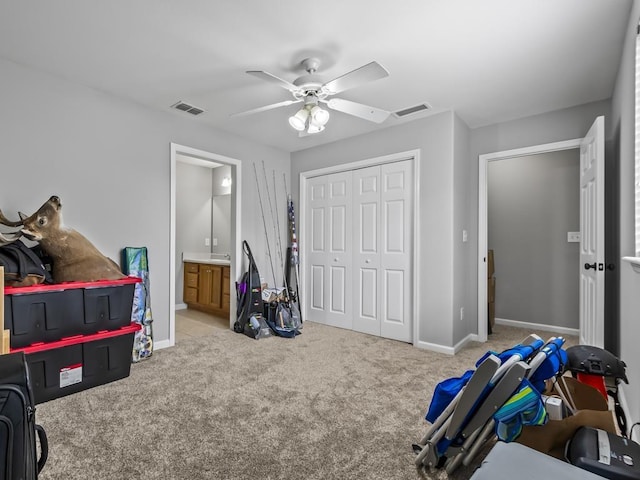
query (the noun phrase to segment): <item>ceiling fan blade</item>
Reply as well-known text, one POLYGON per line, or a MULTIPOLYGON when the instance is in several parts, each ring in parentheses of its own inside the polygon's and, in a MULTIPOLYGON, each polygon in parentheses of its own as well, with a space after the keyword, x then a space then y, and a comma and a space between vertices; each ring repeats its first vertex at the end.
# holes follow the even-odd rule
POLYGON ((337 98, 333 98, 325 102, 329 108, 377 123, 381 123, 385 121, 390 114, 390 112, 377 108, 354 102, 347 100, 337 98))
POLYGON ((360 85, 369 82, 389 76, 389 72, 381 65, 374 61, 347 73, 328 82, 323 86, 330 95, 335 94, 360 85))
POLYGON ((261 112, 289 105, 302 102, 304 100, 300 99, 301 100, 288 100, 277 103, 264 106, 260 107, 250 110, 238 113, 231 114, 230 117, 235 117, 244 116, 261 112))
POLYGON ((264 71, 247 71, 246 73, 257 77, 279 86, 292 92, 299 90, 299 88, 295 85, 274 75, 264 71))

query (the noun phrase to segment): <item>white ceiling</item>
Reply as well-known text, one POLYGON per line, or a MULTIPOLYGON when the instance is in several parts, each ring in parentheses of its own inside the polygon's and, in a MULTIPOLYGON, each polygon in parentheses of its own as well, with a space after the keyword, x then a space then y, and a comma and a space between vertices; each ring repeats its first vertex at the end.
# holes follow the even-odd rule
POLYGON ((342 92, 338 97, 393 111, 427 102, 437 111, 452 109, 472 128, 608 98, 612 92, 632 0, 327 0, 312 3, 299 0, 0 0, 0 56, 174 115, 186 115, 195 121, 291 152, 420 118, 423 114, 399 120, 392 116, 380 125, 333 111, 325 132, 301 138, 286 121, 300 106, 292 105, 244 117, 230 118, 231 114, 292 98, 286 90, 244 73, 248 70, 265 70, 290 82, 304 73, 298 63, 311 55, 323 60, 318 73, 328 81, 375 59, 391 73, 389 77, 342 92), (197 118, 168 108, 180 99, 207 111, 197 118))

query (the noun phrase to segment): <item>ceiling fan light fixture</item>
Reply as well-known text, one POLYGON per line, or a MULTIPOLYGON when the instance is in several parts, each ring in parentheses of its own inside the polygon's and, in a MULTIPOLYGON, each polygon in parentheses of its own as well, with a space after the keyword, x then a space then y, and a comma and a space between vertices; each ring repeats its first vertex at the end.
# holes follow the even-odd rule
POLYGON ((320 126, 324 126, 329 121, 330 115, 328 111, 323 109, 317 105, 311 108, 310 113, 312 120, 316 125, 320 126))
POLYGON ((325 128, 326 127, 322 124, 317 123, 312 117, 309 122, 308 128, 307 129, 307 133, 312 134, 318 133, 322 132, 325 128))
POLYGON ((309 112, 306 108, 302 108, 294 115, 289 118, 289 123, 294 129, 298 131, 302 131, 305 129, 307 120, 309 116, 309 112))

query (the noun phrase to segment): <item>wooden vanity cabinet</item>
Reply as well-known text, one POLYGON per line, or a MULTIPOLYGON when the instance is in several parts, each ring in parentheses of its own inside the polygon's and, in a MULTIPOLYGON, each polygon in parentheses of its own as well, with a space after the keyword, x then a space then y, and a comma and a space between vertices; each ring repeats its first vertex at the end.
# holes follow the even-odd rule
POLYGON ((183 298, 188 307, 222 316, 228 316, 230 308, 230 296, 229 292, 230 270, 229 266, 210 264, 185 262, 184 267, 184 289, 183 298))

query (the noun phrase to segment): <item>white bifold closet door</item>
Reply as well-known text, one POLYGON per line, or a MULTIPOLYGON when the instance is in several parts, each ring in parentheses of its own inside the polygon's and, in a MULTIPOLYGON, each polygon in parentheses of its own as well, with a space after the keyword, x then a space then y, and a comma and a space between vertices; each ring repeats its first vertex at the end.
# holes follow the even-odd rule
POLYGON ((308 238, 311 243, 308 251, 307 318, 318 322, 408 342, 412 341, 412 278, 413 198, 412 161, 406 160, 313 178, 309 180, 307 198, 308 238))
POLYGON ((307 237, 309 244, 307 260, 309 265, 306 293, 307 311, 306 318, 333 326, 352 329, 352 297, 350 293, 352 269, 352 236, 351 213, 352 184, 351 172, 342 172, 313 178, 309 181, 308 190, 307 213, 309 233, 307 237))

